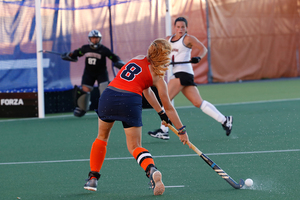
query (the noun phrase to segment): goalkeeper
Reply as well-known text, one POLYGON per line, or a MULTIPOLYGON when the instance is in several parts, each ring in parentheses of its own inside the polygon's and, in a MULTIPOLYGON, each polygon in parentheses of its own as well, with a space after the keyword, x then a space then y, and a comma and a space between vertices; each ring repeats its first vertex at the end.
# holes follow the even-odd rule
POLYGON ((84 45, 77 49, 72 52, 65 53, 61 56, 63 60, 71 61, 75 62, 79 59, 77 58, 85 55, 85 65, 84 72, 82 76, 81 87, 75 85, 74 90, 74 101, 75 105, 74 116, 79 117, 84 116, 89 109, 91 92, 93 89, 94 84, 97 80, 100 96, 104 90, 108 86, 109 81, 106 63, 106 57, 110 59, 114 64, 114 66, 120 69, 124 64, 122 60, 109 49, 105 46, 101 44, 102 34, 97 30, 92 30, 88 35, 89 44, 84 45))

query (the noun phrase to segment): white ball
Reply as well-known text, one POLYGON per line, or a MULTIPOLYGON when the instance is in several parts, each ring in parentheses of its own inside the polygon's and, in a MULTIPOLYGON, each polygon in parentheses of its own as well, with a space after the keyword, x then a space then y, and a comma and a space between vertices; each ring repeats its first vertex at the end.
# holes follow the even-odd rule
POLYGON ((249 187, 251 187, 253 184, 253 180, 251 179, 246 179, 245 181, 245 185, 249 187))

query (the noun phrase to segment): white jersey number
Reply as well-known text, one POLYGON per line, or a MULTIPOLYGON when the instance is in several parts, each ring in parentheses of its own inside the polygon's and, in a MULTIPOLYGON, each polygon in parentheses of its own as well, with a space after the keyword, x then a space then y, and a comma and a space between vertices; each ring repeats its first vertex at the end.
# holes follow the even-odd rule
POLYGON ((96 58, 88 58, 88 64, 91 65, 96 65, 96 58))

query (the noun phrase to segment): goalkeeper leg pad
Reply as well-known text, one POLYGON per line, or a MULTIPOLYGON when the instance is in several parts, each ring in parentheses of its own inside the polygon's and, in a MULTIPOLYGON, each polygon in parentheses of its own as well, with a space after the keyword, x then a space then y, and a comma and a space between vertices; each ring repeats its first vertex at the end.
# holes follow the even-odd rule
POLYGON ((86 92, 84 91, 79 87, 75 85, 74 90, 74 103, 76 108, 75 108, 74 112, 74 116, 80 117, 84 116, 86 112, 89 109, 90 95, 91 97, 90 92, 86 92))
POLYGON ((108 81, 104 82, 101 82, 98 87, 99 88, 100 96, 103 92, 107 87, 109 83, 108 81))
POLYGON ((89 108, 90 96, 91 96, 90 92, 86 92, 84 91, 79 87, 75 85, 74 88, 74 103, 75 107, 78 107, 82 110, 87 111, 89 108))
POLYGON ((90 96, 91 96, 90 92, 85 92, 85 94, 82 94, 77 100, 77 104, 79 108, 85 111, 87 111, 89 108, 90 100, 90 96))
POLYGON ((75 85, 73 91, 73 102, 75 107, 79 106, 77 104, 77 102, 78 98, 84 93, 85 93, 79 86, 75 85))

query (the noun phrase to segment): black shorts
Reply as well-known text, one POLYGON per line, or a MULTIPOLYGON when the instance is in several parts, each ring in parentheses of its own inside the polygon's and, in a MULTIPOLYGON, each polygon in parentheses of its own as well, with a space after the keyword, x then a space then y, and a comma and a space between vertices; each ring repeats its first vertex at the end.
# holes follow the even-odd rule
POLYGON ((122 121, 124 128, 133 127, 142 127, 142 97, 138 94, 130 92, 127 93, 114 90, 110 88, 106 88, 100 97, 98 107, 97 113, 100 119, 106 122, 122 121))
POLYGON ((98 84, 98 85, 103 82, 105 82, 109 80, 107 71, 106 71, 102 73, 93 73, 89 71, 85 70, 83 76, 82 75, 82 80, 81 84, 84 85, 85 85, 93 87, 95 83, 96 79, 98 84))
POLYGON ((175 77, 180 79, 180 82, 182 86, 196 86, 195 82, 194 81, 194 75, 184 72, 178 72, 174 74, 175 77))

